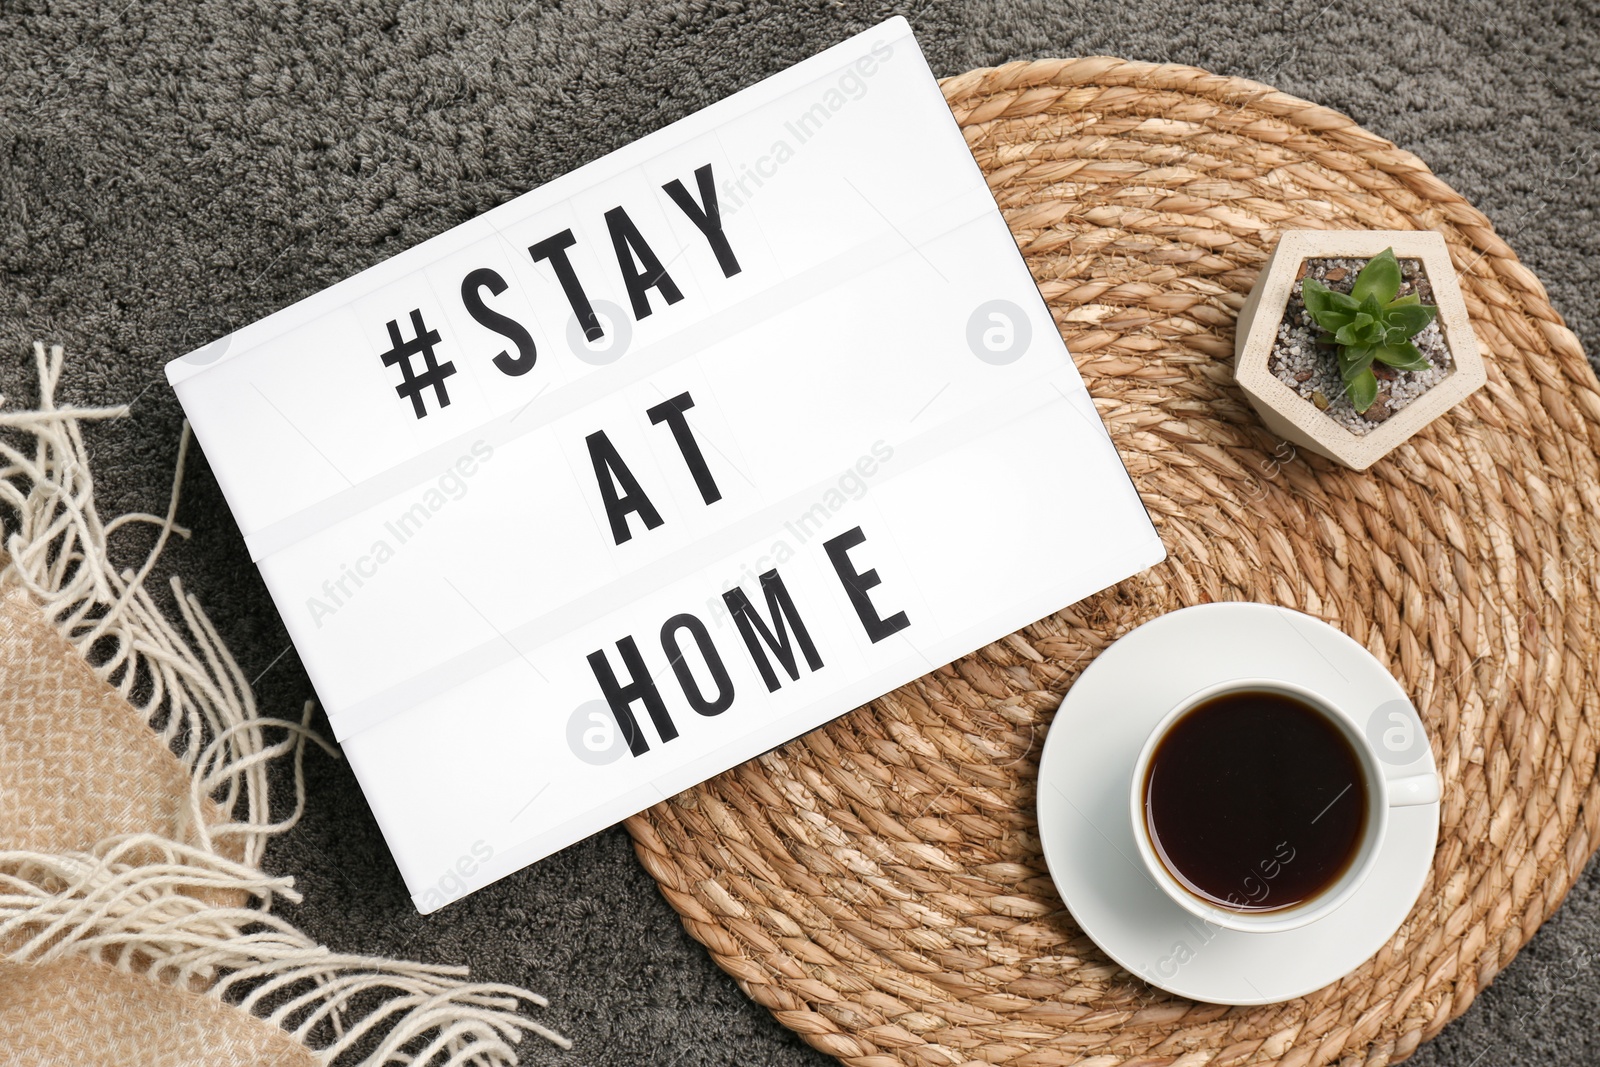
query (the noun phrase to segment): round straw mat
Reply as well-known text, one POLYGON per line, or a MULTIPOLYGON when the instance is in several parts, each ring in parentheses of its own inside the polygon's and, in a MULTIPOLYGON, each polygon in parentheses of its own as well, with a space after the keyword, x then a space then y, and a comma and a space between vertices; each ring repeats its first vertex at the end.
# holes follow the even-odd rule
MULTIPOLYGON (((1600 548, 1600 390, 1580 348, 1532 276, 1481 215, 1412 156, 1337 113, 1250 82, 1186 68, 1094 58, 1009 64, 948 79, 942 87, 1171 555, 1164 564, 1009 636, 628 821, 638 854, 690 931, 748 994, 815 1047, 857 1065, 1381 1064, 1400 1061, 1462 1011, 1557 907, 1596 845, 1597 559, 1600 548), (1395 673, 1424 714, 1444 782, 1440 838, 1429 881, 1400 932, 1356 973, 1308 997, 1263 1008, 1223 1008, 1172 997, 1118 968, 1077 929, 1048 878, 1034 821, 1037 756, 1060 696, 1101 649, 1137 625, 1179 607, 1217 600, 1271 601, 1321 617, 1362 643, 1395 673), (1364 474, 1292 451, 1265 431, 1232 380, 1234 318, 1280 230, 1291 228, 1435 228, 1445 233, 1488 367, 1489 385, 1364 474)), ((988 509, 1004 522, 1007 502, 953 491, 940 507, 988 509)), ((1030 455, 1042 493, 1069 456, 1030 455)))

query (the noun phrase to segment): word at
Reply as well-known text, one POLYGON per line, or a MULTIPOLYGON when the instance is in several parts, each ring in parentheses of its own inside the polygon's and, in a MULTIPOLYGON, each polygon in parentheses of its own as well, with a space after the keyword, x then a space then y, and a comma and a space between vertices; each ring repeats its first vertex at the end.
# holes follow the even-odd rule
MULTIPOLYGON (((633 538, 627 515, 637 513, 648 531, 664 524, 661 515, 604 431, 597 431, 585 437, 601 498, 615 543, 619 545, 633 538)), ((704 503, 708 506, 722 497, 684 414, 695 405, 687 390, 646 410, 652 424, 667 423, 704 503)))

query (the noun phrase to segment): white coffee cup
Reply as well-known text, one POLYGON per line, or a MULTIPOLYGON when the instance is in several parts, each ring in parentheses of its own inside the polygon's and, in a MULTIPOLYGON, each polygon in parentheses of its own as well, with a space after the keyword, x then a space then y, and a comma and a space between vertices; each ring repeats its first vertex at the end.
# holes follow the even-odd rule
POLYGON ((1191 694, 1171 709, 1150 732, 1132 769, 1129 794, 1133 835, 1148 875, 1175 903, 1204 921, 1229 929, 1250 932, 1277 932, 1307 925, 1337 909, 1353 896, 1374 867, 1386 835, 1389 808, 1434 803, 1440 798, 1439 780, 1434 773, 1388 777, 1361 721, 1326 697, 1293 683, 1266 678, 1243 678, 1215 684, 1191 694), (1278 693, 1307 705, 1340 730, 1358 757, 1364 778, 1368 810, 1362 838, 1354 856, 1337 879, 1313 897, 1284 908, 1272 910, 1233 909, 1198 896, 1170 872, 1151 839, 1145 797, 1149 765, 1160 742, 1177 721, 1200 704, 1223 695, 1242 691, 1278 693))

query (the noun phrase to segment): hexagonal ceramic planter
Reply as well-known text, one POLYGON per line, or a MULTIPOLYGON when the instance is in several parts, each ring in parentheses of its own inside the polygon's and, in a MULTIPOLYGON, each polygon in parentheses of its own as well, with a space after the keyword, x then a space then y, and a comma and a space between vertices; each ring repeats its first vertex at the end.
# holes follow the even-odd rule
POLYGON ((1267 428, 1295 445, 1358 470, 1365 469, 1485 383, 1486 377, 1478 342, 1470 326, 1456 276, 1443 236, 1433 231, 1395 231, 1297 230, 1284 232, 1241 310, 1236 330, 1235 369, 1237 381, 1267 428), (1453 360, 1453 369, 1446 377, 1364 436, 1355 435, 1275 377, 1268 362, 1299 266, 1308 258, 1368 258, 1392 247, 1397 258, 1420 260, 1431 286, 1439 324, 1453 360))

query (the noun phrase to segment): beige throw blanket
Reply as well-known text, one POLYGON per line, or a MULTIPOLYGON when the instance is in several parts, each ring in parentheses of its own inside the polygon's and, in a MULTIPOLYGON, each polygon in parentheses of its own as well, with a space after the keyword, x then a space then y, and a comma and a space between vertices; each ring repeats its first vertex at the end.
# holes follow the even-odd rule
POLYGON ((545 1000, 518 988, 469 982, 461 968, 340 954, 315 943, 272 912, 277 899, 298 899, 291 880, 259 869, 266 840, 295 823, 305 802, 300 762, 308 742, 328 746, 308 730, 309 703, 298 721, 261 717, 246 680, 193 597, 172 581, 181 620, 167 619, 142 585, 167 538, 188 534, 174 522, 188 433, 180 444, 177 476, 166 516, 131 514, 103 524, 97 515, 79 421, 125 416, 126 408, 58 409, 53 400, 63 352, 35 345, 42 395, 36 412, 0 412, 0 507, 6 512, 4 554, 0 556, 0 1065, 217 1065, 408 1064, 495 1065, 516 1063, 515 1045, 528 1030, 564 1048, 570 1043, 520 1012, 545 1000), (108 542, 127 523, 152 523, 158 532, 155 549, 136 571, 113 567, 108 542), (266 763, 279 757, 294 761, 297 808, 276 822, 268 809, 266 763))

